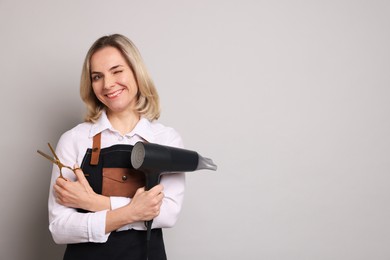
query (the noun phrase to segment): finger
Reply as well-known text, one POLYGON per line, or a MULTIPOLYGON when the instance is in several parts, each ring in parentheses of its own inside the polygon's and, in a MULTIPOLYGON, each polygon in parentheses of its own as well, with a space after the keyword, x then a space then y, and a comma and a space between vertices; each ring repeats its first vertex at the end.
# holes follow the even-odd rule
POLYGON ((145 187, 141 187, 137 189, 135 194, 140 194, 144 192, 145 192, 145 187))
POLYGON ((73 167, 74 171, 75 170, 81 169, 77 163, 75 163, 73 167))
POLYGON ((56 202, 62 205, 62 201, 61 197, 57 195, 55 199, 56 199, 56 202))
POLYGON ((66 179, 59 177, 58 177, 56 181, 56 185, 61 186, 59 187, 64 187, 66 185, 67 181, 66 179))
POLYGON ((151 195, 155 196, 163 192, 164 187, 160 184, 159 184, 155 186, 151 189, 149 191, 151 195))
POLYGON ((159 193, 158 197, 159 196, 162 200, 165 196, 165 195, 163 192, 159 193))
POLYGON ((56 202, 61 205, 65 206, 69 206, 67 205, 66 204, 66 203, 63 199, 61 195, 57 195, 56 198, 56 202))
POLYGON ((59 185, 54 185, 53 188, 56 194, 60 193, 62 189, 59 185))
POLYGON ((55 193, 55 197, 58 203, 60 200, 62 203, 62 196, 61 194, 62 190, 59 186, 55 185, 54 187, 55 193))
POLYGON ((83 172, 81 168, 80 169, 76 163, 74 166, 74 172, 76 176, 79 181, 83 181, 85 180, 86 182, 86 179, 83 172))
POLYGON ((164 195, 163 194, 159 194, 156 198, 157 198, 159 208, 160 206, 161 208, 162 203, 163 205, 164 195))
POLYGON ((162 192, 164 188, 161 184, 159 184, 155 186, 151 189, 149 190, 156 193, 157 193, 157 194, 162 192))

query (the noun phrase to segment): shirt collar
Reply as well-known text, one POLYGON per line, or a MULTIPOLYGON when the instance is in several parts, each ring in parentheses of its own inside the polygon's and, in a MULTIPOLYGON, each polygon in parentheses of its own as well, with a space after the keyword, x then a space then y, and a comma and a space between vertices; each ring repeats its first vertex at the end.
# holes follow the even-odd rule
POLYGON ((153 133, 151 124, 152 124, 149 120, 143 117, 142 116, 140 120, 134 128, 128 135, 132 136, 137 135, 143 139, 148 142, 153 143, 155 139, 155 135, 153 133))
POLYGON ((103 131, 108 129, 112 129, 112 126, 107 117, 106 111, 104 110, 103 110, 101 115, 97 121, 97 122, 92 125, 89 136, 91 138, 97 134, 103 131))
MULTIPOLYGON (((126 134, 128 136, 132 136, 137 135, 148 142, 149 142, 153 143, 155 139, 152 129, 151 122, 147 119, 143 117, 141 117, 141 118, 137 124, 134 128, 130 133, 126 134)), ((95 124, 93 124, 90 131, 89 136, 91 138, 97 134, 106 130, 110 130, 115 131, 115 130, 108 119, 107 115, 105 110, 103 110, 101 115, 95 124)))

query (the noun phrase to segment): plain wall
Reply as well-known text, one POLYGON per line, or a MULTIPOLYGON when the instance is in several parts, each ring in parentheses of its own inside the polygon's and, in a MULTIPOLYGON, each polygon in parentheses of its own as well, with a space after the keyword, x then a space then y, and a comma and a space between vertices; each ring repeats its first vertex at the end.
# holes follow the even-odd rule
POLYGON ((218 172, 202 171, 187 174, 187 189, 183 209, 178 224, 172 229, 164 230, 169 260, 228 259, 331 260, 390 259, 390 101, 390 1, 291 1, 207 0, 189 1, 170 0, 164 1, 100 1, 96 0, 70 1, 24 1, 0 0, 1 147, 1 183, 0 190, 1 212, 0 259, 15 260, 61 259, 65 246, 54 244, 48 230, 47 203, 51 165, 36 153, 36 149, 47 150, 47 141, 56 144, 60 135, 82 121, 85 110, 79 95, 79 81, 83 59, 90 45, 100 36, 119 32, 132 39, 140 50, 161 96, 162 110, 161 122, 178 130, 183 137, 186 147, 214 160, 219 165, 218 172))

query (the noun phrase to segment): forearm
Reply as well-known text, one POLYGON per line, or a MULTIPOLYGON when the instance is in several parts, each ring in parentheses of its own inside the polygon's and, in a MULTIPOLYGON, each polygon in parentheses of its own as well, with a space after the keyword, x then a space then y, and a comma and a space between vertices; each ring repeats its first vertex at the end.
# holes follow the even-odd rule
POLYGON ((95 194, 97 195, 93 197, 95 198, 91 198, 84 209, 88 211, 94 212, 106 210, 110 210, 111 208, 111 204, 110 197, 105 196, 97 194, 95 194))
POLYGON ((108 211, 106 215, 106 219, 105 232, 108 233, 119 229, 124 226, 131 224, 137 221, 134 217, 134 215, 131 209, 131 206, 125 206, 120 208, 113 210, 108 211))
MULTIPOLYGON (((49 229, 55 242, 59 244, 81 243, 88 242, 102 243, 107 241, 109 235, 105 232, 106 212, 109 208, 109 198, 98 195, 100 196, 98 200, 88 206, 88 210, 93 211, 89 213, 80 213, 74 208, 65 206, 58 203, 58 196, 55 195, 54 186, 55 179, 58 175, 58 173, 54 172, 52 182, 53 183, 50 189, 48 204, 49 216, 49 229)), ((67 176, 69 179, 73 176, 67 176)))

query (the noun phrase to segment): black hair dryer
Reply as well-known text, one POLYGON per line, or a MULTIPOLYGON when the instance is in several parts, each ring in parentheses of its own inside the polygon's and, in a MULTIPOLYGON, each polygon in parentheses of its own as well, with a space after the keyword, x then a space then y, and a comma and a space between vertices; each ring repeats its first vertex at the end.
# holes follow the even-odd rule
MULTIPOLYGON (((131 163, 134 168, 144 172, 146 181, 145 189, 148 190, 159 184, 161 175, 178 172, 187 172, 205 169, 216 171, 217 167, 211 159, 203 157, 196 152, 180 148, 176 148, 152 143, 137 142, 132 149, 131 158, 131 163)), ((153 220, 151 220, 146 222, 147 232, 147 240, 150 241, 150 233, 153 220)))

